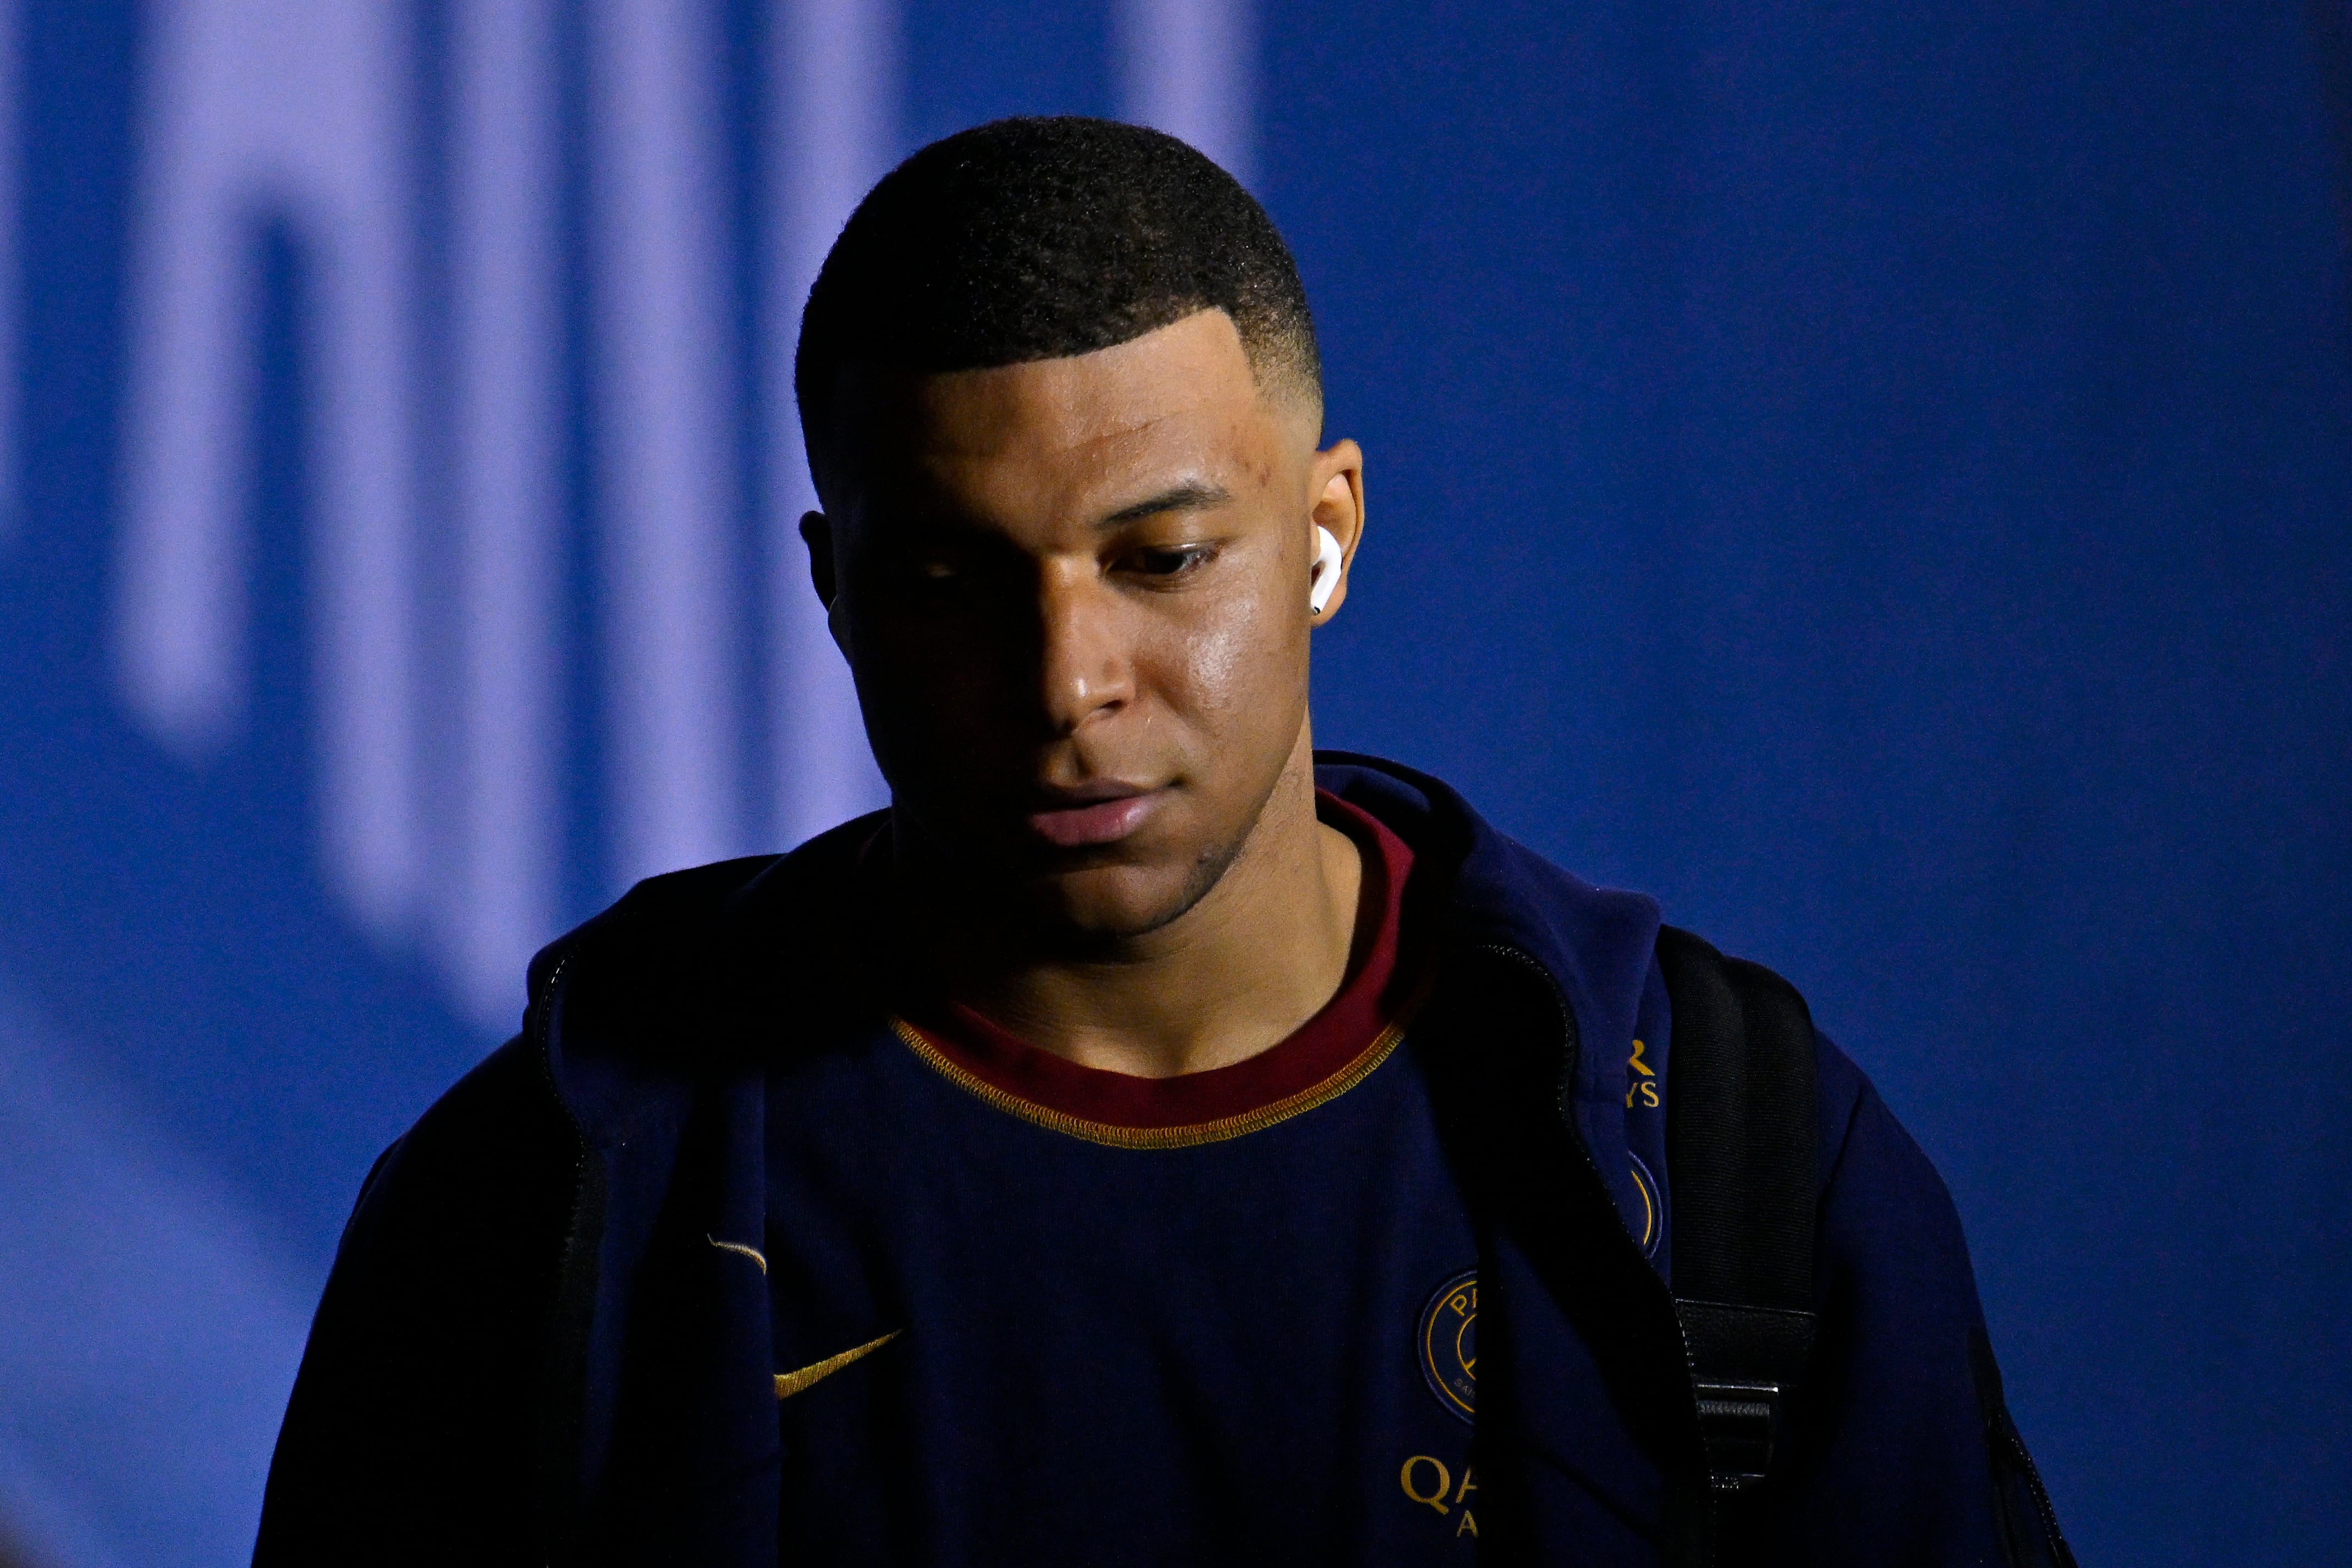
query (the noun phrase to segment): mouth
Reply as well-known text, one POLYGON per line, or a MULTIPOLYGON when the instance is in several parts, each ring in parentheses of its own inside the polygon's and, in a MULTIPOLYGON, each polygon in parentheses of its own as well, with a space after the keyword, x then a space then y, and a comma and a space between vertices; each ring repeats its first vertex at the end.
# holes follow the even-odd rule
POLYGON ((1033 833, 1058 849, 1073 849, 1105 845, 1121 841, 1139 830, 1164 800, 1169 790, 1111 780, 1103 780, 1070 788, 1040 790, 1026 821, 1033 833))

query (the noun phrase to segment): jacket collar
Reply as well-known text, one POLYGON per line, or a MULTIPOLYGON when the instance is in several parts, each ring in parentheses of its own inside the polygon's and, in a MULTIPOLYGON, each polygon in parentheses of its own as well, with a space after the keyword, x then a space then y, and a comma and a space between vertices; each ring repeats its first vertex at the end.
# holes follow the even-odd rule
POLYGON ((1442 939, 1455 948, 1501 948, 1532 962, 1551 981, 1568 1015, 1570 1062, 1561 1106, 1630 1234, 1640 1235, 1646 1204, 1633 1178, 1625 1123, 1624 1082, 1638 1011, 1661 922, 1657 904, 1646 895, 1599 888, 1567 872, 1489 825, 1450 787, 1425 774, 1380 758, 1338 752, 1318 752, 1318 783, 1382 821, 1414 850, 1417 864, 1448 874, 1442 939))

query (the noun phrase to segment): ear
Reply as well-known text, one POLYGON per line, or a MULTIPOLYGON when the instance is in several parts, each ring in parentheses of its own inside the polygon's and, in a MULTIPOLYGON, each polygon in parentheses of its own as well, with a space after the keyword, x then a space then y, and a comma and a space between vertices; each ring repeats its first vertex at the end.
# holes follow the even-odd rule
POLYGON ((1362 537, 1365 519, 1363 454, 1356 442, 1344 439, 1317 454, 1311 470, 1312 497, 1307 523, 1307 559, 1312 562, 1316 553, 1315 528, 1328 528, 1339 542, 1341 557, 1339 582, 1319 612, 1313 613, 1311 623, 1319 626, 1333 619, 1345 601, 1351 567, 1362 537))
POLYGON ((820 511, 806 512, 800 521, 800 534, 809 553, 811 580, 820 601, 826 608, 828 627, 837 647, 847 656, 845 601, 839 592, 833 530, 828 517, 820 511))

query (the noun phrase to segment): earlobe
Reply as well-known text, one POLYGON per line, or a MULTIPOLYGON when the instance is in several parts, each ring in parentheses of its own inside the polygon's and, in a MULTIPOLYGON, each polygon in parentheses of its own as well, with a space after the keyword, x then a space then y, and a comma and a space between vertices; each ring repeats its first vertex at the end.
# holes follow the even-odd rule
POLYGON ((825 611, 828 632, 845 660, 848 656, 845 601, 840 593, 830 520, 820 511, 809 511, 801 518, 801 534, 809 553, 811 581, 825 611))
POLYGON ((830 521, 823 513, 814 510, 804 514, 800 522, 800 534, 808 551, 812 583, 819 599, 830 614, 837 600, 837 581, 830 521))

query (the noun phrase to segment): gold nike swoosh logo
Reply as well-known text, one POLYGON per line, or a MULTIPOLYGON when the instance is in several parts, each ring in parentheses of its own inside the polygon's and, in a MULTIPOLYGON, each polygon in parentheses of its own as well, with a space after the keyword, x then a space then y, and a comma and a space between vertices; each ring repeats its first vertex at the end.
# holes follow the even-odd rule
POLYGON ((764 1276, 768 1271, 768 1264, 764 1255, 756 1249, 742 1243, 720 1240, 707 1233, 706 1240, 714 1249, 741 1256, 755 1263, 764 1276))
POLYGON ((774 1375, 775 1396, 781 1400, 798 1393, 895 1340, 904 1331, 891 1331, 864 1344, 826 1358, 791 1373, 774 1375))

